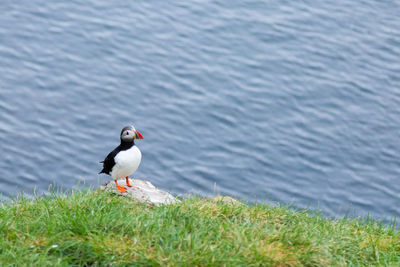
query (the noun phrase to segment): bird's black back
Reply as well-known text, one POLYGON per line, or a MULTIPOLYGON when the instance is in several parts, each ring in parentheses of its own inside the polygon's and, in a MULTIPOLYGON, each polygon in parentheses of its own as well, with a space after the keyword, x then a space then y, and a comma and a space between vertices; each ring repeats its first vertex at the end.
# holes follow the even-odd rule
POLYGON ((121 144, 108 154, 104 161, 103 161, 99 163, 103 163, 103 169, 98 173, 105 173, 110 175, 110 173, 115 164, 115 160, 114 159, 117 154, 121 151, 127 150, 133 146, 134 144, 133 140, 132 142, 121 142, 121 144))

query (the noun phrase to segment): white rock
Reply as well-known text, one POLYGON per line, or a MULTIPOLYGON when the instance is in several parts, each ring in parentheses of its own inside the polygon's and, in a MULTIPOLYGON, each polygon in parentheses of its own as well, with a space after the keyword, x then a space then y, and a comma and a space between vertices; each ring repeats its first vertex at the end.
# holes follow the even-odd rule
POLYGON ((116 193, 116 194, 134 199, 135 200, 142 203, 147 203, 157 205, 166 204, 170 204, 180 202, 179 200, 167 192, 161 190, 157 188, 152 184, 148 181, 136 179, 132 180, 132 179, 129 180, 130 184, 135 187, 127 187, 125 179, 122 180, 118 180, 118 184, 125 187, 128 191, 126 193, 122 193, 116 189, 116 185, 114 181, 109 181, 105 183, 100 187, 103 191, 116 193))

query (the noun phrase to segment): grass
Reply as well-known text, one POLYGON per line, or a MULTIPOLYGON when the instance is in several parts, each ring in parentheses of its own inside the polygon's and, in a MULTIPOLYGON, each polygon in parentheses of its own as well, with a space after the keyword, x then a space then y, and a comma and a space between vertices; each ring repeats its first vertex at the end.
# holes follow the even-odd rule
POLYGON ((156 207, 136 203, 124 198, 97 190, 73 192, 69 195, 57 195, 32 200, 21 198, 9 203, 3 203, 0 207, 0 265, 39 266, 89 265, 100 266, 112 265, 117 266, 249 266, 345 266, 349 265, 364 266, 400 266, 400 233, 394 229, 370 220, 362 222, 356 219, 328 220, 319 215, 311 215, 307 212, 295 211, 285 206, 274 207, 262 204, 247 205, 239 203, 229 203, 196 197, 191 197, 178 204, 156 207))

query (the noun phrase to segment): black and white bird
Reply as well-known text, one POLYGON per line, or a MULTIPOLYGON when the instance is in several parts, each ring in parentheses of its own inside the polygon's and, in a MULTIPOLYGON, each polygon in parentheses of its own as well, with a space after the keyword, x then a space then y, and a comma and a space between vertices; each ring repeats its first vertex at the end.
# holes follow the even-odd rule
POLYGON ((100 173, 104 173, 110 175, 115 182, 118 190, 123 193, 126 192, 126 188, 122 186, 119 186, 117 180, 125 178, 126 180, 126 185, 129 187, 133 187, 129 182, 129 175, 133 174, 136 171, 140 164, 142 155, 141 156, 141 152, 134 142, 135 139, 144 139, 140 132, 136 130, 133 126, 127 126, 122 129, 120 136, 121 143, 111 152, 107 156, 103 162, 103 168, 100 173))

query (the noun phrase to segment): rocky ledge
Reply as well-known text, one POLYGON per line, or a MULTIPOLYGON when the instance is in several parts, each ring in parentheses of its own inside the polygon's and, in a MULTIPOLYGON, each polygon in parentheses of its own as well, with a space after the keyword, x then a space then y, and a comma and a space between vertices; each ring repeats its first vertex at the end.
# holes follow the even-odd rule
POLYGON ((116 186, 114 181, 109 181, 105 183, 100 187, 102 191, 110 192, 126 197, 128 197, 134 200, 142 203, 146 203, 155 205, 170 204, 180 202, 179 200, 169 193, 164 191, 157 188, 151 183, 148 181, 136 179, 130 179, 129 183, 135 187, 127 187, 125 179, 121 180, 118 180, 118 185, 126 187, 127 191, 125 194, 117 190, 116 186))

